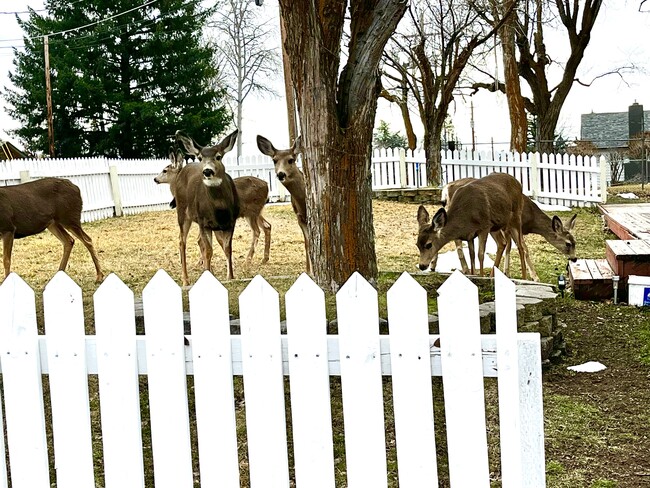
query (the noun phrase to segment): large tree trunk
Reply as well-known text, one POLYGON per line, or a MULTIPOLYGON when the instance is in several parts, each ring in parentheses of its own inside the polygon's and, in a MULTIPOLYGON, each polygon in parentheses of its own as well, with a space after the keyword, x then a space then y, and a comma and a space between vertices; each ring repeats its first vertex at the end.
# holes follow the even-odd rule
MULTIPOLYGON (((523 97, 521 91, 521 85, 519 77, 519 69, 516 57, 515 40, 515 23, 516 19, 514 15, 509 15, 502 26, 499 30, 499 36, 502 46, 502 57, 504 65, 505 90, 508 104, 511 126, 511 137, 510 150, 521 153, 526 152, 527 142, 527 120, 523 97)), ((504 15, 511 10, 514 0, 510 0, 507 4, 502 4, 500 15, 504 15)))
POLYGON ((371 0, 353 3, 350 9, 350 36, 346 66, 339 72, 342 33, 347 4, 338 0, 320 0, 302 1, 280 0, 280 6, 287 33, 285 47, 291 63, 292 81, 296 91, 303 145, 303 166, 306 182, 312 268, 315 281, 325 289, 335 291, 356 271, 374 283, 378 274, 374 242, 370 165, 372 134, 380 87, 378 65, 385 44, 408 5, 398 0, 371 0))

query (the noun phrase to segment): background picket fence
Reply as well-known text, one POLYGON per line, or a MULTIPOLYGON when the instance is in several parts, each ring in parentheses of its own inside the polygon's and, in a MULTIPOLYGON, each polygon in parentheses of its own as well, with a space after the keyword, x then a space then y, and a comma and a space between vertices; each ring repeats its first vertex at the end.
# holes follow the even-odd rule
MULTIPOLYGON (((35 178, 54 176, 70 179, 80 188, 84 202, 83 221, 92 221, 120 215, 168 209, 172 197, 168 184, 158 185, 152 180, 168 163, 166 159, 128 160, 97 158, 73 159, 13 160, 0 163, 0 186, 15 184, 35 178)), ((443 152, 443 184, 465 177, 481 177, 493 172, 507 172, 522 182, 524 193, 543 203, 570 206, 587 206, 606 201, 609 168, 604 158, 561 155, 500 153, 493 157, 490 153, 443 152)), ((372 159, 372 185, 375 190, 395 188, 417 188, 426 186, 426 162, 423 151, 411 151, 384 149, 374 151, 372 159)), ((290 195, 275 176, 274 167, 270 158, 261 154, 237 158, 230 153, 223 158, 226 169, 233 178, 249 175, 258 177, 269 183, 270 201, 287 201, 290 195)))
POLYGON ((241 335, 230 334, 228 292, 210 273, 204 273, 189 292, 191 326, 190 345, 184 345, 182 289, 161 269, 142 291, 145 335, 136 335, 133 292, 112 273, 94 294, 95 335, 86 335, 81 290, 64 272, 58 272, 43 291, 44 334, 38 334, 34 291, 14 273, 0 287, 0 353, 6 437, 0 435, 0 452, 9 451, 9 468, 0 455, 0 487, 6 487, 9 472, 12 487, 46 488, 55 480, 58 487, 99 486, 114 488, 145 486, 146 469, 142 449, 151 449, 155 487, 238 487, 246 478, 250 487, 335 487, 330 376, 340 376, 345 440, 345 485, 351 488, 388 487, 384 411, 393 408, 399 487, 439 486, 431 375, 443 377, 449 478, 452 488, 490 487, 483 377, 498 377, 499 408, 500 470, 503 488, 544 487, 545 474, 540 347, 539 334, 517 333, 515 284, 498 271, 495 279, 497 334, 480 335, 477 286, 457 271, 438 289, 440 335, 429 335, 426 291, 405 272, 387 294, 389 335, 379 335, 377 291, 357 273, 336 294, 338 335, 327 335, 324 294, 307 275, 301 275, 286 294, 286 334, 281 334, 279 294, 258 275, 239 296, 241 335), (238 444, 233 375, 244 375, 245 442, 238 444), (139 375, 147 375, 148 407, 141 405, 139 375), (391 376, 392 402, 384 404, 382 376, 391 376), (289 375, 290 414, 286 413, 284 375, 289 375), (143 422, 151 429, 151 446, 143 444, 143 422), (49 375, 49 397, 43 398, 42 374, 49 375), (101 433, 92 433, 91 418, 101 418, 101 433), (193 471, 192 445, 198 446, 198 472, 193 471), (97 375, 98 391, 89 390, 88 375, 97 375), (90 403, 99 394, 100 411, 91 411, 90 403), (247 463, 240 463, 238 449, 247 449, 247 463), (193 388, 188 390, 187 375, 193 375, 193 388), (196 418, 196 433, 189 427, 196 418), (48 430, 54 441, 48 447, 48 430))

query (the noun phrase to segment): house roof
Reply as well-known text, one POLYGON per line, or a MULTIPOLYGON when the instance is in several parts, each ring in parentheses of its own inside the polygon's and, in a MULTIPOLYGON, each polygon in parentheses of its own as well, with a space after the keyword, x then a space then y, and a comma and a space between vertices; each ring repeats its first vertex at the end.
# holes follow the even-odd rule
POLYGON ((8 141, 4 141, 0 140, 0 160, 7 160, 27 158, 28 157, 26 153, 18 149, 18 148, 8 141))
MULTIPOLYGON (((628 112, 616 112, 614 113, 593 113, 581 115, 581 139, 593 142, 596 147, 600 149, 627 148, 629 140, 629 116, 628 112)), ((650 127, 650 111, 644 111, 644 123, 645 127, 650 127)))

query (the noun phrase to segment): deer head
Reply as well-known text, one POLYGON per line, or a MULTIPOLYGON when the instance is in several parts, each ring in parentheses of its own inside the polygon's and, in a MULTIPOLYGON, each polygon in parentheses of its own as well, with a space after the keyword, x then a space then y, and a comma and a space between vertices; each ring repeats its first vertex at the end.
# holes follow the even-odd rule
POLYGON ((157 184, 161 184, 165 183, 170 184, 171 182, 182 168, 185 162, 184 155, 180 148, 176 148, 170 147, 169 154, 170 164, 165 167, 154 179, 157 184))
POLYGON ((570 261, 574 262, 578 260, 575 253, 576 247, 576 242, 574 237, 571 232, 575 225, 577 214, 576 214, 564 225, 560 218, 556 216, 552 216, 552 234, 545 237, 549 243, 550 243, 563 254, 567 256, 570 261))
POLYGON ((217 187, 221 185, 224 179, 226 171, 222 161, 223 155, 232 149, 236 140, 238 133, 238 129, 227 136, 218 144, 214 146, 200 146, 190 137, 180 130, 176 132, 176 140, 181 142, 188 153, 198 158, 199 162, 203 165, 203 183, 208 186, 217 187))
POLYGON ((444 208, 440 208, 429 223, 430 217, 425 207, 421 205, 418 210, 417 217, 417 221, 419 225, 418 235, 416 245, 420 253, 419 263, 418 265, 419 269, 424 271, 430 267, 432 271, 435 270, 439 250, 445 243, 440 234, 441 229, 447 224, 447 214, 444 208))
POLYGON ((277 150, 270 141, 261 135, 257 135, 257 144, 260 151, 264 154, 271 157, 274 163, 276 176, 284 184, 290 184, 297 179, 301 177, 300 171, 296 164, 297 157, 302 151, 300 135, 295 141, 291 148, 284 150, 277 150))

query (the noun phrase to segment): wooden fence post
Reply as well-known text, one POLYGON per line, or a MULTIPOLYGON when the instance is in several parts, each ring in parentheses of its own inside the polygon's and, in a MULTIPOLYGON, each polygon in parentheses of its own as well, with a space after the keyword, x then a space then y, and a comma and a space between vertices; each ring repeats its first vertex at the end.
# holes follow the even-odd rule
POLYGON ((113 200, 115 208, 115 216, 119 217, 123 215, 123 209, 120 190, 119 185, 119 178, 117 168, 118 167, 114 165, 109 165, 109 173, 111 185, 113 200))
POLYGON ((538 162, 539 158, 539 152, 531 153, 530 164, 530 169, 531 199, 536 200, 539 192, 538 162))
POLYGON ((406 153, 404 148, 398 148, 399 156, 399 167, 400 183, 400 187, 403 188, 407 186, 406 157, 405 159, 406 153))
POLYGON ((600 156, 600 182, 601 200, 602 204, 607 202, 607 189, 606 168, 607 161, 605 156, 600 156))

